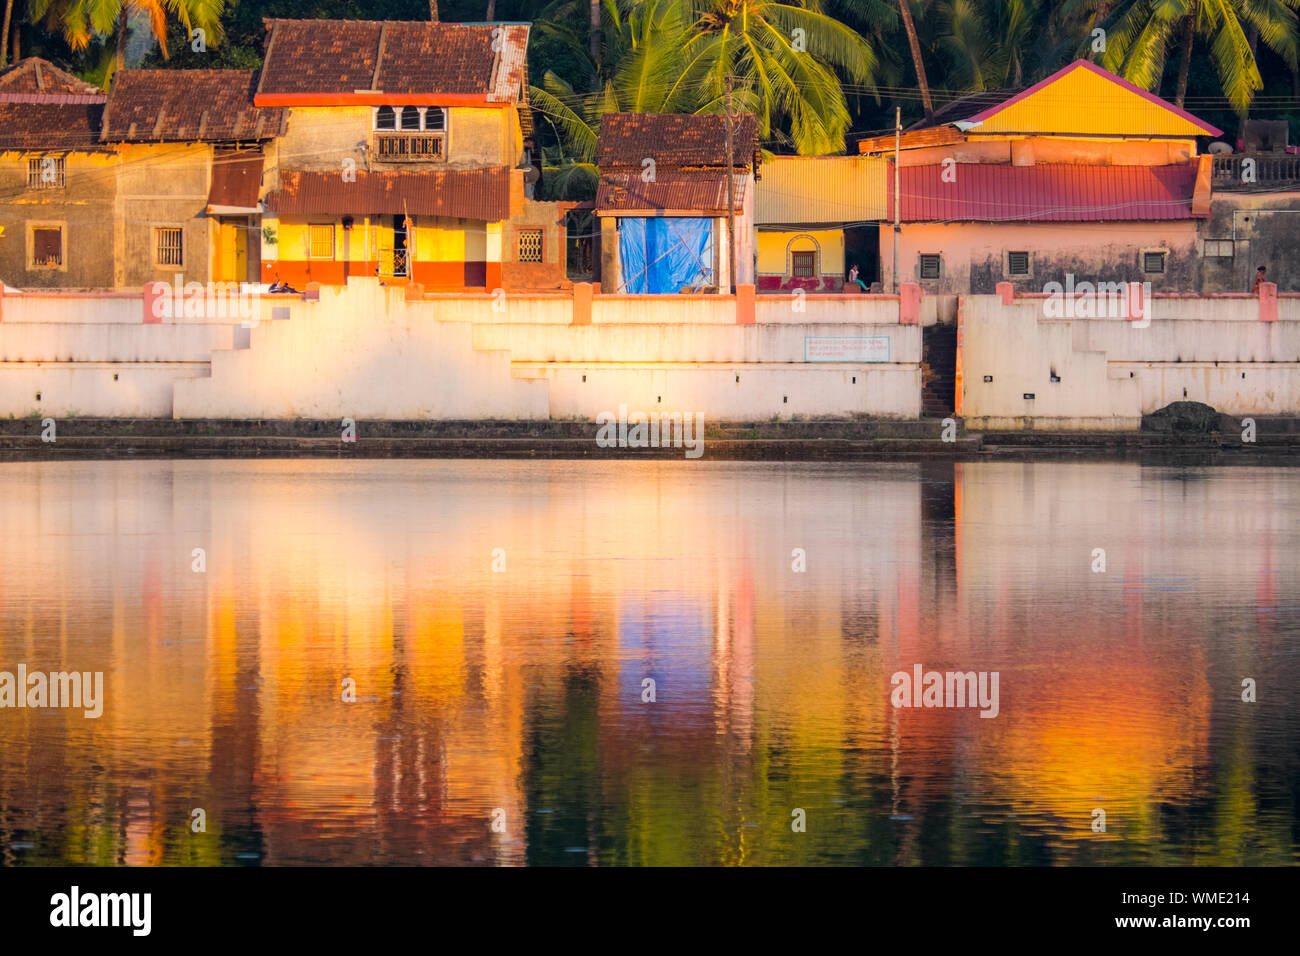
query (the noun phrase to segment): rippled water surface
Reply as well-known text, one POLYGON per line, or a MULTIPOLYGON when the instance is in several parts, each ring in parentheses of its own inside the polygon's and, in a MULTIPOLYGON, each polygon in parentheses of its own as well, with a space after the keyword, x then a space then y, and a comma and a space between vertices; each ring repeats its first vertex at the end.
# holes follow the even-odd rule
POLYGON ((1139 863, 1297 864, 1300 851, 1300 470, 1088 464, 831 465, 674 462, 152 461, 0 464, 0 671, 103 671, 105 700, 98 720, 71 709, 0 708, 0 853, 4 863, 999 864, 1139 863), (925 670, 999 673, 998 710, 891 706, 891 674, 925 670))

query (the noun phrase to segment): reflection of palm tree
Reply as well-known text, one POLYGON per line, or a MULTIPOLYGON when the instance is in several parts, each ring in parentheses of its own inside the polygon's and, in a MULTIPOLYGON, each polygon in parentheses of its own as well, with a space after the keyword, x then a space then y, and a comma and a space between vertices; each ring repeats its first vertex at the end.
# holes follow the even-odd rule
POLYGON ((186 26, 187 34, 197 27, 205 32, 205 42, 215 43, 221 39, 222 29, 220 18, 224 8, 224 0, 33 0, 30 19, 43 18, 48 28, 60 32, 74 52, 86 49, 94 35, 116 35, 116 55, 113 70, 122 69, 124 64, 130 17, 137 14, 145 17, 164 57, 168 57, 166 38, 169 13, 186 26))

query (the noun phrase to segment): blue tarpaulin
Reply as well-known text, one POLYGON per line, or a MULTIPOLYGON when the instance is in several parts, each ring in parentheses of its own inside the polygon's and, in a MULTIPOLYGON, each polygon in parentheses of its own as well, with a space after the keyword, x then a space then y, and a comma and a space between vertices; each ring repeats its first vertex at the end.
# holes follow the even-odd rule
POLYGON ((628 293, 677 293, 684 287, 710 287, 713 283, 712 219, 699 217, 621 218, 619 229, 619 247, 622 271, 621 291, 628 293))

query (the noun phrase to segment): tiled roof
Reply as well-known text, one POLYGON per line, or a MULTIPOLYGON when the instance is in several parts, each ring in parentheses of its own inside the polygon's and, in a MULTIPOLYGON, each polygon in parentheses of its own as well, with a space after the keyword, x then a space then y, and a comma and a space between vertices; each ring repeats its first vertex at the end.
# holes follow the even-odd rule
POLYGON ((343 181, 337 172, 280 171, 280 188, 267 196, 269 210, 282 215, 352 215, 402 214, 442 216, 498 223, 509 217, 509 171, 505 166, 484 169, 407 172, 357 172, 355 182, 343 181))
MULTIPOLYGON (((1198 163, 1158 166, 1109 166, 1056 164, 1031 166, 958 164, 954 182, 944 182, 945 167, 939 164, 901 168, 902 221, 1086 221, 1171 220, 1191 218, 1198 163)), ((889 215, 892 219, 892 193, 890 189, 889 215)))
POLYGON ((69 150, 101 152, 109 149, 99 143, 99 128, 104 105, 99 103, 31 103, 0 102, 0 150, 53 151, 69 150))
MULTIPOLYGON (((639 212, 669 212, 726 215, 727 205, 726 170, 660 170, 652 182, 644 182, 640 172, 607 172, 602 174, 599 182, 595 207, 599 214, 633 214, 639 212)), ((745 177, 734 176, 733 199, 739 212, 744 200, 745 177)))
POLYGON ((29 57, 0 72, 0 102, 47 103, 51 102, 102 103, 105 98, 104 92, 91 84, 85 82, 45 60, 37 57, 29 57))
POLYGON ((516 102, 520 95, 529 29, 526 24, 496 24, 468 25, 421 21, 375 21, 267 19, 267 51, 258 95, 305 94, 349 95, 369 90, 395 94, 477 94, 494 101, 516 102))
POLYGON ((113 77, 101 135, 103 142, 230 142, 271 138, 283 134, 286 117, 283 108, 256 108, 251 102, 256 77, 253 71, 231 70, 121 70, 113 77))
MULTIPOLYGON (((624 113, 607 113, 601 119, 598 138, 597 165, 603 170, 620 166, 633 167, 640 171, 646 158, 655 160, 656 168, 718 166, 727 166, 726 143, 726 118, 718 115, 624 113)), ((738 166, 751 164, 757 147, 756 126, 753 115, 743 114, 736 117, 733 126, 733 163, 738 166)))

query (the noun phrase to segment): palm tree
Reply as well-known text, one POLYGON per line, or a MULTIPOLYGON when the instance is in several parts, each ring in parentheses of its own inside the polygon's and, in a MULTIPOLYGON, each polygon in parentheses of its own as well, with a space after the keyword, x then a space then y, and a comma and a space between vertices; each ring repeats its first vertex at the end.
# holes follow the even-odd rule
POLYGON ((43 19, 50 29, 60 32, 74 51, 85 49, 95 35, 106 36, 116 34, 116 52, 114 71, 124 67, 130 17, 137 15, 145 16, 165 58, 169 56, 166 43, 166 31, 169 13, 186 26, 187 33, 196 27, 205 30, 206 42, 214 44, 220 41, 222 34, 220 18, 224 8, 224 0, 33 0, 30 20, 43 19))
POLYGON ((7 53, 9 32, 12 15, 14 0, 6 0, 5 10, 3 20, 3 26, 0 30, 0 67, 6 66, 7 61, 7 53))
POLYGON ((923 107, 927 116, 933 112, 933 108, 927 76, 914 21, 911 13, 909 0, 898 0, 900 14, 907 35, 914 67, 922 98, 923 107))
POLYGON ((1300 0, 1130 0, 1117 4, 1108 20, 1111 24, 1103 65, 1140 86, 1154 90, 1162 78, 1169 52, 1177 45, 1181 55, 1174 103, 1181 107, 1185 99, 1192 51, 1198 37, 1208 44, 1210 58, 1229 103, 1239 112, 1246 111, 1255 92, 1263 85, 1247 30, 1257 32, 1259 38, 1293 70, 1297 67, 1297 12, 1300 0))
POLYGON ((878 64, 873 49, 860 34, 815 8, 815 0, 694 0, 694 19, 684 44, 686 69, 678 85, 696 85, 705 99, 700 112, 720 112, 729 80, 737 87, 736 108, 755 113, 761 137, 775 137, 774 120, 786 120, 790 131, 779 134, 804 155, 817 155, 842 150, 850 119, 838 71, 859 85, 872 82, 878 64))

